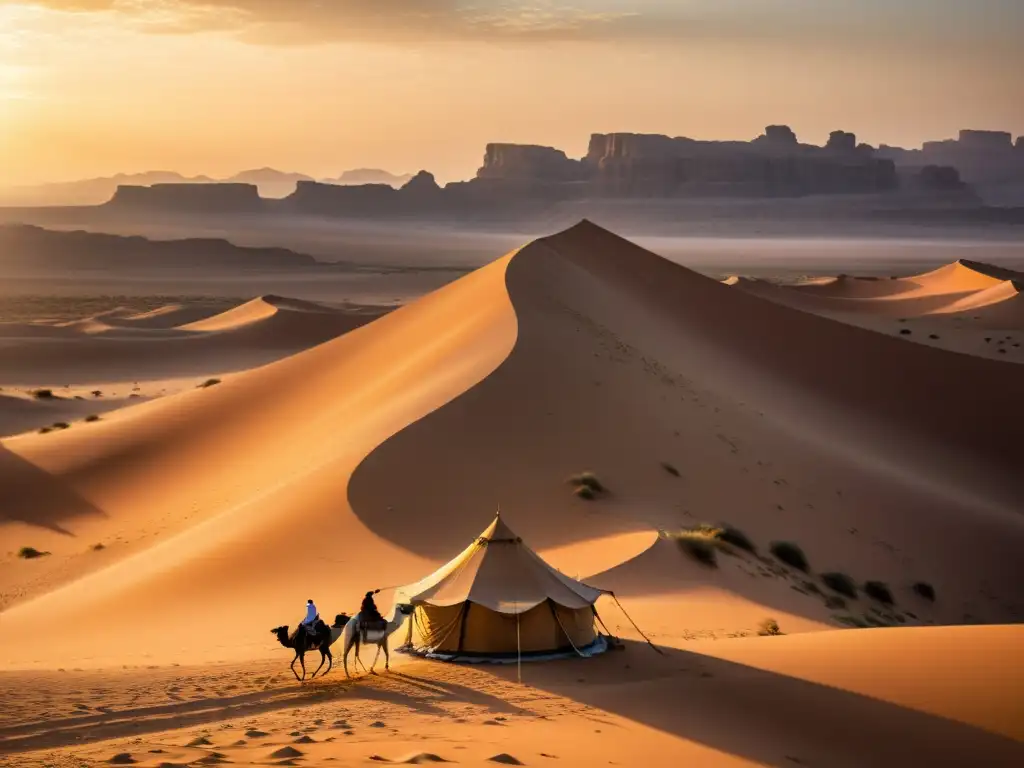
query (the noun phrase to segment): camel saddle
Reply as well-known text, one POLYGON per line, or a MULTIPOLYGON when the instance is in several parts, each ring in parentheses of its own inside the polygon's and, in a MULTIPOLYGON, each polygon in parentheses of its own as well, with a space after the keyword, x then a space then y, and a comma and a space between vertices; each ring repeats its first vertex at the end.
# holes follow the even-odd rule
POLYGON ((385 618, 378 618, 366 619, 360 618, 360 628, 362 635, 363 642, 366 642, 368 633, 373 632, 382 632, 387 630, 388 622, 385 618))

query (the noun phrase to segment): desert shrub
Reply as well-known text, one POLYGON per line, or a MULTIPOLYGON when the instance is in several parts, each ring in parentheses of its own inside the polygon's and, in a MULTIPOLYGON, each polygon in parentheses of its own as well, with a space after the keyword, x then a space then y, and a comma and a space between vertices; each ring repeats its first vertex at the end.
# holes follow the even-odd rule
POLYGON ((822 582, 830 589, 837 593, 852 599, 857 599, 857 591, 855 583, 852 578, 845 574, 837 572, 830 572, 821 575, 822 582))
POLYGON ((714 529, 707 526, 669 533, 663 533, 662 535, 675 541, 683 552, 698 562, 708 567, 717 567, 717 555, 718 541, 714 535, 714 529))
POLYGON ((746 551, 752 554, 756 554, 756 547, 746 534, 740 530, 729 525, 723 524, 716 532, 715 537, 719 540, 738 548, 746 551))
POLYGON ((934 587, 930 583, 922 582, 917 582, 912 587, 913 591, 919 596, 928 601, 934 602, 936 598, 934 587))
POLYGON ((845 599, 837 595, 830 595, 825 597, 825 606, 830 609, 846 609, 847 603, 845 599))
POLYGON ((782 541, 771 542, 770 551, 775 558, 784 563, 792 567, 805 573, 809 571, 809 564, 805 555, 800 547, 794 543, 782 541))
POLYGON ((24 559, 34 559, 51 554, 49 552, 37 550, 35 547, 25 546, 19 549, 18 553, 18 557, 24 559))
POLYGON ((581 485, 574 488, 574 494, 578 497, 585 500, 592 500, 596 498, 596 493, 589 486, 581 485))
POLYGON ((101 543, 98 543, 93 545, 91 549, 94 551, 100 551, 105 549, 105 545, 101 543))
POLYGON ((682 550, 696 561, 708 567, 717 567, 717 554, 716 549, 713 543, 706 539, 695 537, 682 537, 677 540, 682 550))
POLYGON ((592 472, 584 472, 570 477, 569 482, 574 485, 587 487, 594 491, 599 493, 605 490, 604 486, 592 472))
POLYGON ((52 428, 58 430, 62 430, 70 428, 70 424, 66 422, 57 422, 52 425, 52 428))
POLYGON ((95 422, 100 420, 100 416, 96 415, 89 415, 83 420, 86 422, 95 422))
POLYGON ((100 398, 103 396, 103 392, 100 390, 95 390, 91 392, 91 394, 94 398, 100 398))
POLYGON ((216 385, 222 382, 221 380, 216 378, 211 378, 201 384, 196 388, 208 388, 216 385))
POLYGON ((661 467, 669 474, 675 477, 680 477, 680 472, 676 467, 671 464, 666 462, 662 462, 661 467))
POLYGON ((913 332, 909 329, 904 328, 900 330, 900 334, 903 335, 909 335, 913 332))
POLYGON ((54 399, 55 395, 51 389, 34 389, 36 390, 31 390, 30 394, 37 399, 54 399))
POLYGON ((51 427, 47 427, 43 426, 45 427, 42 427, 37 431, 41 434, 46 434, 52 431, 51 427))
POLYGON ((879 581, 869 581, 864 584, 863 589, 864 593, 873 599, 881 603, 888 605, 892 605, 894 601, 892 594, 887 584, 879 581))
POLYGON ((940 338, 938 334, 929 334, 929 339, 936 340, 940 338))
POLYGON ((758 636, 776 636, 784 634, 781 630, 776 620, 772 618, 768 618, 759 623, 758 636))

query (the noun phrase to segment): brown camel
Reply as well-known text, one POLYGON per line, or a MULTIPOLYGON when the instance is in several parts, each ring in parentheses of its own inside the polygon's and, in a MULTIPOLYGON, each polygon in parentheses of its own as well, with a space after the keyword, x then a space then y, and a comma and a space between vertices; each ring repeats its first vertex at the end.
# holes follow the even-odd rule
POLYGON ((311 632, 303 624, 289 635, 287 624, 271 630, 281 645, 296 652, 290 667, 297 680, 302 681, 306 675, 304 656, 307 651, 316 650, 321 651, 321 662, 311 676, 312 680, 327 661, 329 665, 323 676, 329 673, 333 665, 333 657, 330 650, 331 645, 343 634, 344 628, 351 618, 345 614, 339 614, 335 620, 334 626, 329 627, 322 619, 318 619, 311 632), (300 677, 293 667, 296 661, 300 662, 304 674, 300 677))

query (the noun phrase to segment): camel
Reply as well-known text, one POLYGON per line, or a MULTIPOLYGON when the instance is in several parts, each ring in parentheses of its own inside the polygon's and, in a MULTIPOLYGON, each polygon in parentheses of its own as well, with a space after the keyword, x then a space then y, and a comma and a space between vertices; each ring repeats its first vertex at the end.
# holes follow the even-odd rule
POLYGON ((327 660, 328 666, 324 676, 329 673, 333 665, 333 657, 329 648, 342 636, 347 626, 353 621, 345 614, 340 614, 336 617, 334 626, 328 627, 322 619, 318 619, 311 634, 301 625, 289 636, 287 624, 271 630, 282 646, 295 650, 295 655, 290 667, 297 680, 301 681, 305 679, 306 671, 304 660, 305 652, 312 650, 320 650, 322 656, 320 664, 310 678, 313 679, 327 660), (294 669, 296 659, 300 662, 304 673, 301 678, 294 669))
POLYGON ((343 664, 346 677, 349 677, 347 660, 350 649, 355 645, 356 659, 359 662, 360 642, 376 644, 377 650, 374 660, 369 670, 370 674, 375 674, 374 669, 382 649, 385 655, 385 669, 389 670, 389 651, 387 643, 389 637, 401 627, 406 619, 413 611, 413 605, 398 605, 392 619, 386 622, 386 626, 383 630, 369 629, 364 632, 360 618, 361 614, 357 614, 345 624, 342 634, 344 639, 343 648, 343 664))

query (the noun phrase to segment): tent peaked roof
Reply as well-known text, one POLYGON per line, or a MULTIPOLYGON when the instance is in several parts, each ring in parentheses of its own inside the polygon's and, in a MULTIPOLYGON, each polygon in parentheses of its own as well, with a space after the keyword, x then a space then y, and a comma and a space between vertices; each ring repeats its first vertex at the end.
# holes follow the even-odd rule
POLYGON ((546 563, 513 532, 499 515, 483 533, 456 557, 419 582, 399 588, 395 595, 395 603, 449 606, 469 601, 503 614, 521 614, 548 600, 566 608, 575 609, 593 605, 603 592, 564 575, 546 563))

